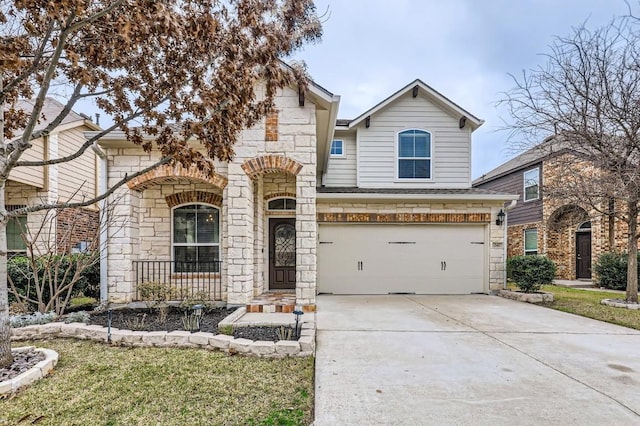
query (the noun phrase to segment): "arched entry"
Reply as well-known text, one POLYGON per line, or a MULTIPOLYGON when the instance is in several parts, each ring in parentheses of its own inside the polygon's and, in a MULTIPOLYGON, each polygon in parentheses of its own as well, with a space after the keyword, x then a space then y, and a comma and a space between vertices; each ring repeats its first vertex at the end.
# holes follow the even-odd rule
POLYGON ((576 231, 576 277, 578 279, 591 279, 591 222, 587 221, 579 225, 576 231))

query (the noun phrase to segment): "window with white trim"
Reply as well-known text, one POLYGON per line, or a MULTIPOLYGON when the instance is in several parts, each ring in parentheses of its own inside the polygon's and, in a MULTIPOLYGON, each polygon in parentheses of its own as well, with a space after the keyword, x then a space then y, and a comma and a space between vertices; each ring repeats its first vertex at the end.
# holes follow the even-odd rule
POLYGON ((219 232, 220 226, 219 208, 203 204, 189 204, 172 209, 173 218, 172 241, 173 259, 175 263, 175 272, 218 272, 218 262, 220 258, 219 244, 220 238, 219 232))
POLYGON ((432 156, 431 151, 431 133, 421 130, 413 129, 403 131, 398 134, 397 147, 397 175, 398 179, 431 179, 432 156))
POLYGON ((344 145, 344 141, 342 140, 333 140, 331 145, 330 156, 333 157, 343 157, 345 156, 344 145))
POLYGON ((296 211, 296 200, 292 198, 276 198, 268 202, 268 210, 273 211, 296 211))
POLYGON ((538 230, 534 228, 535 229, 526 229, 524 232, 524 255, 538 255, 538 230))
POLYGON ((27 219, 26 215, 19 216, 8 219, 6 226, 7 248, 9 258, 19 254, 26 254, 26 245, 22 234, 26 233, 27 219))
POLYGON ((524 172, 524 201, 530 201, 539 199, 539 187, 540 177, 539 168, 535 168, 524 172))

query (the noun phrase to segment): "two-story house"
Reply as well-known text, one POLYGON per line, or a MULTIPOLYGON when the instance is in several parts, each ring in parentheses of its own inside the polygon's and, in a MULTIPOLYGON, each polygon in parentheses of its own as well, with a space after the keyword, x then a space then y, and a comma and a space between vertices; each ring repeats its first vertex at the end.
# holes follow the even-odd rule
POLYGON ((592 277, 592 267, 600 254, 609 251, 625 251, 627 242, 627 228, 625 223, 611 215, 605 215, 588 206, 578 204, 545 194, 545 185, 557 185, 564 175, 560 169, 571 162, 576 170, 588 170, 589 166, 573 154, 554 138, 550 137, 537 146, 526 151, 476 179, 473 183, 474 188, 502 191, 518 195, 517 202, 507 211, 508 245, 507 256, 526 255, 546 255, 557 265, 557 278, 568 280, 582 279, 589 281, 592 277), (566 156, 571 156, 572 160, 568 162, 566 156))
MULTIPOLYGON (((252 301, 265 293, 282 292, 303 309, 313 312, 317 293, 350 294, 384 294, 393 293, 448 294, 486 293, 504 287, 505 231, 498 214, 513 196, 471 187, 471 135, 483 122, 417 79, 353 120, 336 120, 340 98, 312 82, 303 97, 295 87, 282 90, 276 100, 277 110, 253 128, 243 131, 235 147, 236 157, 229 163, 215 162, 215 174, 205 175, 196 169, 162 166, 133 180, 116 194, 119 200, 113 214, 127 219, 126 225, 110 231, 104 254, 108 295, 113 302, 138 299, 137 286, 145 282, 165 282, 191 293, 199 291, 232 305, 249 304, 251 309, 282 310, 252 301)), ((100 140, 109 185, 152 163, 157 157, 127 143, 122 133, 113 132, 100 140)))
MULTIPOLYGON (((97 155, 89 148, 80 157, 68 162, 46 166, 16 167, 10 173, 5 188, 6 207, 8 211, 15 211, 27 206, 73 202, 79 202, 96 197, 98 191, 97 182, 98 178, 97 155)), ((26 241, 33 242, 36 255, 45 254, 50 251, 67 252, 77 249, 84 249, 95 240, 99 221, 98 206, 93 205, 86 208, 31 212, 20 215, 7 223, 7 240, 9 255, 27 252, 26 241)), ((84 132, 101 129, 87 117, 71 111, 54 130, 31 142, 31 147, 25 151, 20 161, 40 161, 68 156, 78 151, 85 142, 84 132)), ((46 98, 40 118, 33 131, 45 129, 51 122, 63 112, 63 105, 52 98, 46 98)), ((23 100, 18 107, 28 112, 33 109, 34 100, 23 100)), ((20 137, 19 133, 14 139, 20 137)))

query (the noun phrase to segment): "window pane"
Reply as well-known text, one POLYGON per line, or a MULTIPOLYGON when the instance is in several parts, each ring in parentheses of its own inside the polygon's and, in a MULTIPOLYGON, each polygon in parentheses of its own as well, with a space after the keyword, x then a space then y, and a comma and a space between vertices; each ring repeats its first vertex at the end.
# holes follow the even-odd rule
POLYGON ((538 245, 538 234, 537 229, 528 229, 530 230, 525 230, 525 252, 536 251, 537 251, 538 245))
POLYGON ((414 177, 417 178, 430 178, 430 160, 414 160, 414 164, 415 172, 414 177))
POLYGON ((294 199, 285 199, 285 210, 296 210, 296 200, 294 199))
POLYGON ((524 172, 524 177, 525 201, 528 200, 539 199, 539 168, 524 172))
POLYGON ((178 246, 174 248, 174 259, 176 262, 176 267, 181 266, 180 272, 186 270, 187 266, 185 265, 181 265, 181 263, 195 263, 197 259, 197 247, 193 246, 178 246))
POLYGON ((219 216, 218 209, 208 206, 198 205, 197 222, 197 238, 196 242, 200 244, 213 243, 219 242, 219 235, 218 230, 219 216))
POLYGON ((414 142, 413 135, 407 134, 406 132, 399 135, 399 154, 398 152, 399 157, 414 157, 414 142))
POLYGON ((424 132, 418 132, 415 136, 415 157, 430 157, 430 138, 428 133, 424 132))
POLYGON ((401 178, 413 178, 414 176, 414 160, 399 160, 399 164, 398 177, 401 178))
POLYGON ((26 231, 26 226, 27 220, 26 216, 22 216, 13 218, 7 222, 6 228, 7 244, 7 249, 10 251, 22 251, 26 250, 26 246, 22 237, 22 233, 26 231))
POLYGON ((181 207, 174 210, 174 219, 173 223, 174 243, 195 243, 196 219, 195 206, 184 206, 186 207, 181 207))
POLYGON ((282 199, 278 199, 272 200, 268 203, 268 209, 273 210, 284 210, 285 208, 285 199, 280 198, 282 199))
POLYGON ((525 200, 529 200, 538 199, 539 195, 538 190, 538 185, 535 185, 531 186, 525 186, 525 200))
POLYGON ((343 141, 341 140, 335 140, 333 141, 332 142, 331 151, 331 155, 343 155, 343 141))

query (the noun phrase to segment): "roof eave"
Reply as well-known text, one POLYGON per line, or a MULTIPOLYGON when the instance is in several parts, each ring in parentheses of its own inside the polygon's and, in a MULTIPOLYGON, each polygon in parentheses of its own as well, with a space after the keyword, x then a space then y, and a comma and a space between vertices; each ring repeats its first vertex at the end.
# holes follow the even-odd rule
POLYGON ((508 194, 406 194, 372 193, 317 193, 315 197, 319 200, 340 200, 353 199, 364 200, 368 199, 375 200, 421 200, 434 201, 438 200, 449 201, 497 201, 508 201, 520 199, 518 195, 508 194))

